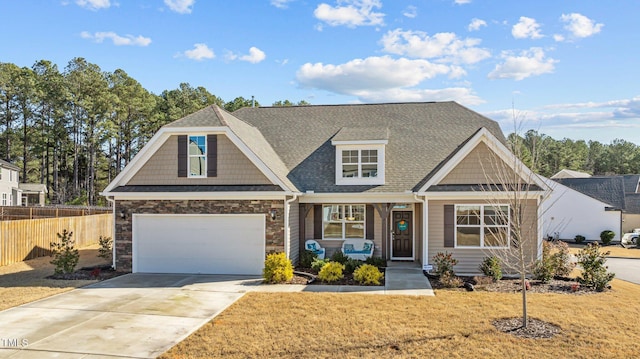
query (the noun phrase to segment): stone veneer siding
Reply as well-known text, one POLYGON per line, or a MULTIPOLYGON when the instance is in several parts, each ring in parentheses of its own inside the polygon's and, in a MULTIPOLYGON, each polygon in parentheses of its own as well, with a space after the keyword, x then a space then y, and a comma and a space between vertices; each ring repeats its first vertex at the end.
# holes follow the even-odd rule
POLYGON ((116 201, 115 207, 115 238, 114 243, 116 255, 115 260, 116 270, 126 272, 132 272, 132 214, 251 214, 262 213, 266 215, 265 248, 267 253, 284 251, 284 201, 272 200, 227 200, 223 201, 217 200, 136 200, 134 201, 116 201), (269 209, 277 209, 276 220, 270 220, 269 209), (123 220, 120 215, 123 210, 126 214, 123 220))

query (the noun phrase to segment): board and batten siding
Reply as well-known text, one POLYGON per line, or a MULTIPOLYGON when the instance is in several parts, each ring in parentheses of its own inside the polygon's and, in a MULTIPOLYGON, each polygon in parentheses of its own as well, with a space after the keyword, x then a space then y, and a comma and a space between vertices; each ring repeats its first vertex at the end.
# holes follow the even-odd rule
MULTIPOLYGON (((322 247, 326 249, 326 258, 330 257, 334 252, 341 249, 343 241, 341 240, 322 240, 322 238, 315 238, 314 221, 314 208, 311 209, 305 218, 305 240, 310 239, 315 239, 320 245, 322 247)), ((373 210, 374 216, 374 236, 373 240, 375 246, 373 256, 378 257, 382 257, 382 224, 381 217, 375 209, 373 210)))
POLYGON ((272 183, 235 145, 227 136, 220 133, 217 137, 217 172, 215 177, 199 178, 178 177, 178 136, 174 135, 168 138, 126 185, 267 185, 272 183))
POLYGON ((298 263, 299 259, 300 247, 299 248, 300 226, 299 213, 300 213, 298 200, 292 201, 289 205, 289 218, 288 222, 289 230, 288 238, 286 238, 289 244, 289 257, 294 265, 298 263))
MULTIPOLYGON (((480 273, 479 266, 484 258, 492 255, 488 249, 463 248, 445 247, 444 222, 445 217, 444 212, 445 205, 466 204, 489 204, 485 201, 472 200, 466 201, 443 201, 430 200, 428 204, 429 211, 428 214, 429 223, 428 232, 429 239, 428 252, 428 263, 433 264, 432 258, 439 252, 445 252, 452 253, 454 258, 458 260, 458 264, 454 268, 457 273, 480 273)), ((523 235, 531 240, 525 241, 526 250, 532 260, 537 254, 537 244, 539 236, 536 234, 537 230, 538 216, 536 200, 529 200, 523 203, 524 208, 523 215, 523 235)))
POLYGON ((437 184, 442 185, 453 185, 458 184, 462 185, 469 184, 492 183, 504 183, 503 179, 497 178, 496 173, 502 173, 501 177, 512 178, 512 169, 507 169, 509 166, 490 150, 485 143, 481 142, 453 169, 437 184))

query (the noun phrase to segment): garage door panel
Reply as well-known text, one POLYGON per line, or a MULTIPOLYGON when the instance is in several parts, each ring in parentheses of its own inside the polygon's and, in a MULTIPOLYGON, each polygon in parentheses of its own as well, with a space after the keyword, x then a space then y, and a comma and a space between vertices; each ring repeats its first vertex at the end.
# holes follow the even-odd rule
POLYGON ((260 215, 133 215, 133 241, 134 251, 133 266, 134 272, 230 274, 245 274, 260 275, 263 267, 265 248, 265 229, 264 216, 260 215))

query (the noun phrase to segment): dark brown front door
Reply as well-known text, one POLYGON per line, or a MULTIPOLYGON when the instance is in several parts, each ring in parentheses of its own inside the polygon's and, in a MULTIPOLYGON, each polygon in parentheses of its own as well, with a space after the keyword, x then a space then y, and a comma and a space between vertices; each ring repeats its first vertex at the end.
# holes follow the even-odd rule
POLYGON ((407 257, 411 258, 413 255, 413 225, 412 221, 413 217, 413 212, 409 211, 393 211, 392 243, 392 257, 396 258, 403 257, 407 257))

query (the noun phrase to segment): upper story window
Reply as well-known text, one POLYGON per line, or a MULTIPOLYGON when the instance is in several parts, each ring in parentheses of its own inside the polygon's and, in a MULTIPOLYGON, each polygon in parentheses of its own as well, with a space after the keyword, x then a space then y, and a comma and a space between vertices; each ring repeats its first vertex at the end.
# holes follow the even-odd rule
POLYGON ((206 169, 207 155, 206 140, 206 136, 188 136, 188 171, 189 177, 206 177, 207 174, 206 169))
POLYGON ((507 205, 456 205, 455 210, 456 227, 455 238, 455 247, 472 248, 505 248, 509 247, 510 219, 510 207, 507 205))
POLYGON ((336 145, 336 185, 381 185, 385 183, 384 174, 385 165, 384 160, 385 149, 383 144, 375 145, 336 145))
POLYGON ((342 150, 342 178, 369 178, 378 176, 378 150, 372 149, 369 150, 365 149, 359 150, 342 150))

